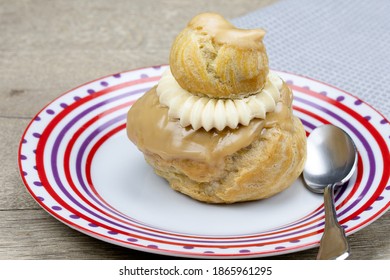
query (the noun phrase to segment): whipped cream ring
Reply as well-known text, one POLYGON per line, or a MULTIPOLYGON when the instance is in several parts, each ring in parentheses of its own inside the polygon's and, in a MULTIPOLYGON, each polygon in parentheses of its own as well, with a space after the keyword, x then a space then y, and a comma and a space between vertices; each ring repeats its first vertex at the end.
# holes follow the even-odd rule
POLYGON ((178 120, 182 127, 186 127, 191 125, 193 129, 197 130, 203 127, 207 132, 214 128, 220 131, 227 127, 234 129, 241 125, 247 126, 252 119, 257 118, 265 119, 267 113, 275 111, 276 104, 280 98, 280 92, 283 82, 279 76, 270 70, 264 87, 262 90, 247 97, 239 99, 212 98, 193 94, 182 88, 175 79, 169 67, 161 77, 156 90, 160 103, 164 106, 168 107, 168 114, 169 118, 178 120))

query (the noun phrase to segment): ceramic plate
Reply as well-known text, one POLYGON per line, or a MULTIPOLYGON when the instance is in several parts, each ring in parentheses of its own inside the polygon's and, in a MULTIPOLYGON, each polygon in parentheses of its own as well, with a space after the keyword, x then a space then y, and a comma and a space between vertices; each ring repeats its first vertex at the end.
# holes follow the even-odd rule
MULTIPOLYGON (((142 155, 126 137, 126 114, 130 106, 149 89, 154 86, 167 66, 158 66, 120 73, 90 82, 65 93, 41 110, 27 127, 21 141, 19 151, 19 166, 21 175, 28 190, 36 201, 48 212, 60 221, 77 230, 104 241, 137 250, 183 257, 222 258, 258 257, 289 253, 318 246, 324 227, 324 213, 322 196, 311 193, 304 186, 301 177, 286 191, 266 200, 228 205, 210 205, 195 201, 170 189, 167 182, 155 175, 151 167, 146 164, 142 155)), ((349 235, 363 228, 381 216, 390 206, 390 186, 389 182, 390 162, 389 150, 390 124, 382 115, 361 100, 332 86, 304 77, 282 72, 277 72, 294 91, 294 112, 301 120, 308 134, 317 126, 330 123, 339 126, 349 133, 355 142, 359 152, 358 170, 344 189, 335 194, 338 219, 349 235)))

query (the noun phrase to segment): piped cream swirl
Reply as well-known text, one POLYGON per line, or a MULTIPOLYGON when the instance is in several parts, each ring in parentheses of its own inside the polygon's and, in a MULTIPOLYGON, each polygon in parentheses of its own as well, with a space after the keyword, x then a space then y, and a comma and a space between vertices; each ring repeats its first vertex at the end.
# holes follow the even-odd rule
POLYGON ((181 88, 168 68, 164 73, 157 86, 156 91, 161 104, 168 107, 168 116, 173 119, 178 119, 182 127, 186 127, 190 125, 196 130, 202 127, 207 131, 215 128, 220 131, 227 127, 233 129, 237 128, 239 124, 247 126, 252 119, 257 118, 265 119, 266 113, 274 111, 277 103, 280 97, 280 93, 283 83, 280 77, 271 71, 269 73, 264 88, 259 92, 248 97, 240 99, 221 99, 197 96, 181 88))

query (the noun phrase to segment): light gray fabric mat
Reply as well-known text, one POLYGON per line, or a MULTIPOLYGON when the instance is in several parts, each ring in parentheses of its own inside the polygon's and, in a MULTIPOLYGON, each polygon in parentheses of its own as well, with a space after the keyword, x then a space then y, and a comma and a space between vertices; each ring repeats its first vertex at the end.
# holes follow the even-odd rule
POLYGON ((360 98, 374 107, 389 119, 390 115, 390 0, 357 1, 351 0, 336 1, 332 0, 283 0, 272 5, 231 21, 241 28, 248 28, 261 27, 267 30, 265 40, 270 63, 270 67, 276 70, 282 70, 310 77, 332 85, 344 90, 360 98))

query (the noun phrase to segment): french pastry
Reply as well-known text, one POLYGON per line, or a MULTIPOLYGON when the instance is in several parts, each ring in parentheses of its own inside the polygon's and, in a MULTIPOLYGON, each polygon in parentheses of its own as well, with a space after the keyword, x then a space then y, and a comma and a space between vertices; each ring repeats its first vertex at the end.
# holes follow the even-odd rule
POLYGON ((149 90, 130 108, 127 118, 127 133, 129 138, 144 155, 145 160, 152 166, 157 174, 165 179, 173 189, 197 200, 209 203, 234 203, 268 198, 288 188, 302 172, 306 156, 306 135, 300 120, 292 114, 292 92, 280 77, 269 69, 266 51, 263 41, 265 31, 261 29, 246 30, 236 28, 221 16, 213 13, 204 13, 193 18, 173 42, 170 53, 169 66, 156 86, 149 90))

